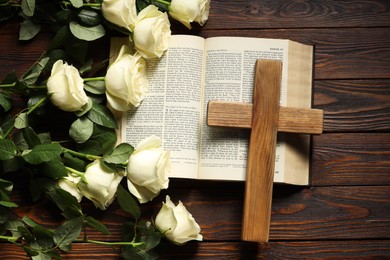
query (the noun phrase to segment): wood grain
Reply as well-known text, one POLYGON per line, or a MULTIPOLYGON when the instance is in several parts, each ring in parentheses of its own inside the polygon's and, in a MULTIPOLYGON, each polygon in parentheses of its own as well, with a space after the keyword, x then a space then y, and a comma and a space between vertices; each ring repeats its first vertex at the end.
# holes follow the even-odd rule
MULTIPOLYGON (((33 40, 27 41, 18 41, 18 23, 14 22, 15 23, 0 23, 1 40, 0 47, 0 59, 2 63, 0 67, 0 81, 10 72, 15 71, 18 76, 22 76, 30 67, 35 62, 43 55, 49 45, 49 43, 53 36, 52 31, 44 30, 37 35, 33 40)), ((89 51, 94 58, 94 62, 98 63, 98 62, 103 61, 109 58, 109 38, 102 38, 90 43, 89 51)), ((81 65, 75 62, 73 66, 79 66, 81 65)))
POLYGON ((262 28, 266 29, 271 28, 306 28, 331 27, 335 28, 342 27, 365 27, 386 26, 390 26, 390 15, 389 2, 385 0, 363 1, 353 4, 349 1, 330 1, 326 0, 310 1, 277 0, 275 1, 252 1, 236 0, 228 4, 223 0, 213 0, 211 6, 210 19, 206 24, 205 29, 235 29, 262 28))
MULTIPOLYGON (((284 38, 293 40, 308 44, 315 45, 314 72, 314 79, 361 79, 390 78, 390 71, 386 68, 390 68, 390 28, 371 28, 367 30, 361 28, 335 29, 319 28, 321 29, 308 29, 241 30, 203 30, 198 34, 205 37, 218 36, 238 36, 253 37, 276 38, 284 38)), ((2 34, 2 39, 4 39, 0 45, 0 59, 9 66, 0 66, 0 78, 3 78, 10 70, 10 68, 14 68, 20 73, 24 72, 41 54, 45 49, 51 34, 40 34, 38 38, 33 41, 24 43, 17 42, 15 36, 15 32, 2 34), (16 43, 19 48, 14 48, 16 43)), ((93 48, 99 56, 108 56, 108 42, 98 42, 95 46, 107 46, 107 48, 93 48)))
POLYGON ((352 133, 348 134, 344 133, 339 134, 327 134, 313 137, 312 164, 312 185, 316 186, 325 185, 390 185, 390 133, 352 133))
POLYGON ((288 39, 315 46, 314 65, 314 79, 379 79, 390 78, 390 39, 390 28, 384 28, 372 28, 368 29, 360 28, 342 28, 336 29, 328 28, 306 29, 287 29, 253 30, 202 30, 199 34, 205 37, 220 36, 234 36, 255 37, 288 39))
MULTIPOLYGON (((390 189, 386 186, 345 186, 303 187, 280 185, 274 185, 270 236, 270 240, 290 240, 294 241, 328 239, 390 239, 390 189)), ((241 223, 244 195, 244 182, 225 182, 199 181, 172 179, 169 190, 163 192, 150 203, 142 205, 142 217, 146 219, 154 218, 164 201, 165 195, 169 194, 174 202, 181 200, 200 225, 205 241, 224 241, 239 240, 241 235, 241 223)), ((21 206, 14 212, 21 217, 26 215, 42 225, 55 228, 64 219, 52 203, 43 201, 34 204, 30 202, 26 189, 22 188, 21 190, 16 190, 13 200, 21 206)), ((111 231, 111 235, 103 235, 95 231, 88 232, 89 238, 99 240, 118 241, 120 237, 122 223, 131 220, 130 216, 120 210, 117 204, 113 204, 106 212, 95 209, 93 205, 84 201, 83 206, 84 212, 88 213, 105 223, 111 231)))
MULTIPOLYGON (((178 247, 170 244, 164 243, 156 249, 160 256, 160 259, 245 259, 313 259, 317 258, 336 259, 384 259, 381 257, 390 253, 390 242, 387 240, 352 240, 338 241, 315 241, 293 242, 273 242, 262 244, 239 242, 213 242, 191 243, 178 247)), ((62 253, 63 260, 79 260, 98 259, 113 260, 120 259, 120 253, 118 249, 98 245, 75 243, 70 253, 62 253)), ((22 249, 12 244, 0 244, 1 251, 7 260, 26 260, 28 259, 22 249)))
MULTIPOLYGON (((143 217, 148 218, 154 217, 168 193, 174 201, 182 200, 201 226, 205 241, 178 247, 164 243, 159 249, 163 259, 313 259, 317 258, 346 259, 388 259, 390 255, 390 176, 389 154, 390 148, 389 92, 390 88, 390 2, 386 0, 336 1, 332 0, 304 1, 281 0, 269 1, 234 1, 212 0, 209 20, 202 29, 195 25, 195 30, 190 31, 173 21, 174 33, 198 34, 206 37, 217 36, 239 36, 290 39, 314 46, 314 107, 325 111, 324 126, 325 134, 313 138, 312 150, 311 187, 299 187, 274 185, 270 238, 271 242, 266 244, 251 244, 239 242, 244 194, 244 183, 183 180, 171 180, 170 189, 161 193, 152 203, 142 206, 143 217)), ((19 76, 41 55, 53 34, 45 29, 32 41, 18 42, 19 20, 10 22, 0 22, 0 79, 14 69, 19 76)), ((17 183, 12 199, 22 206, 14 212, 20 216, 26 215, 43 225, 55 228, 63 219, 55 207, 48 201, 31 204, 24 179, 12 176, 17 183)), ((113 233, 106 236, 94 231, 90 231, 91 238, 112 241, 120 240, 121 223, 130 219, 115 203, 107 212, 98 211, 89 203, 83 202, 83 209, 106 224, 113 233)), ((118 251, 99 246, 76 244, 73 251, 64 259, 118 259, 118 251)), ((24 252, 18 247, 0 242, 1 259, 26 259, 24 252)), ((98 59, 108 58, 108 42, 99 42, 93 52, 98 59)))
POLYGON ((314 107, 325 110, 324 119, 324 131, 329 132, 358 132, 381 131, 390 131, 390 80, 385 79, 383 80, 322 80, 315 81, 314 92, 314 107))
MULTIPOLYGON (((253 104, 248 103, 215 101, 211 101, 208 103, 207 116, 207 125, 211 126, 215 126, 239 128, 251 128, 253 104)), ((295 108, 289 107, 279 107, 278 132, 298 133, 309 134, 321 134, 323 130, 323 111, 318 109, 295 108)))
POLYGON ((270 219, 271 215, 272 193, 274 175, 276 143, 279 114, 280 89, 282 74, 282 62, 269 60, 256 60, 253 96, 253 102, 251 132, 248 155, 245 188, 245 193, 242 228, 242 240, 254 242, 267 242, 269 238, 270 219))

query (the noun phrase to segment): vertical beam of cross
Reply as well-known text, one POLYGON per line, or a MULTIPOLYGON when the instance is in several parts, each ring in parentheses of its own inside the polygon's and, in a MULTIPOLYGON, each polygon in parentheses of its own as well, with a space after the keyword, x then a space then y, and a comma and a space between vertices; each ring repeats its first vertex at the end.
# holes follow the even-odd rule
POLYGON ((251 133, 248 156, 244 206, 242 226, 242 241, 266 242, 269 240, 269 233, 270 229, 272 196, 275 163, 276 139, 278 131, 294 133, 321 134, 323 129, 323 111, 316 109, 295 108, 279 107, 282 62, 273 60, 257 60, 255 70, 253 104, 223 102, 217 101, 212 101, 208 103, 207 125, 216 126, 251 128, 251 133))
POLYGON ((242 228, 242 239, 245 241, 268 241, 270 225, 272 194, 274 175, 275 158, 277 131, 279 112, 280 88, 282 64, 280 61, 263 60, 257 60, 255 70, 255 79, 254 84, 251 132, 249 147, 247 170, 242 228))

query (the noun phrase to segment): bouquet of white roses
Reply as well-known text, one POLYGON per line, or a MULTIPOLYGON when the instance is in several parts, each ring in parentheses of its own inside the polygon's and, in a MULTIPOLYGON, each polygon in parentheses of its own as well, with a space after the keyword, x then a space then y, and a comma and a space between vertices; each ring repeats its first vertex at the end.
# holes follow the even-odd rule
POLYGON ((46 2, 42 0, 0 0, 0 21, 11 19, 17 14, 22 18, 19 40, 31 39, 48 23, 55 33, 46 52, 25 74, 19 77, 14 72, 7 75, 0 84, 0 239, 19 245, 24 248, 26 254, 34 259, 60 258, 60 253, 69 251, 74 240, 122 247, 122 257, 129 259, 133 257, 154 258, 153 250, 163 237, 176 244, 183 244, 191 240, 202 240, 199 226, 181 202, 175 207, 168 195, 154 221, 141 221, 141 211, 139 203, 146 203, 156 197, 162 189, 168 189, 170 166, 169 152, 162 149, 160 137, 152 136, 142 141, 134 147, 127 143, 117 144, 116 130, 117 124, 112 111, 123 111, 141 105, 148 87, 146 67, 149 58, 161 57, 168 48, 171 34, 169 16, 190 28, 193 21, 202 25, 207 21, 210 0, 165 0, 108 0, 92 2, 80 0, 46 2), (16 171, 28 180, 32 201, 45 197, 56 204, 66 219, 63 224, 54 230, 43 227, 28 217, 17 219, 10 217, 9 211, 18 206, 10 197, 14 183, 7 178, 16 171), (91 227, 105 234, 110 233, 103 223, 83 212, 80 202, 88 200, 101 210, 107 209, 116 199, 123 210, 132 216, 134 227, 124 234, 124 242, 110 242, 89 240, 86 235, 80 239, 80 234, 86 233, 86 227, 91 227), (117 58, 105 71, 104 75, 97 75, 102 64, 95 65, 88 57, 88 43, 106 35, 106 30, 115 29, 129 36, 132 46, 123 45, 117 58))

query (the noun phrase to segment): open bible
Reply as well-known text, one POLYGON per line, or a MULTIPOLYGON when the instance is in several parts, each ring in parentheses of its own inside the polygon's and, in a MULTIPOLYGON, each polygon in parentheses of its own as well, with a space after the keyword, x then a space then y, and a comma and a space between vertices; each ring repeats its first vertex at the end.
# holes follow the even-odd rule
MULTIPOLYGON (((311 108, 312 70, 313 50, 311 46, 298 43, 290 40, 236 37, 216 37, 205 39, 198 36, 172 35, 169 49, 160 59, 147 60, 147 72, 149 83, 149 90, 147 96, 140 106, 120 116, 120 141, 135 144, 150 135, 156 135, 162 137, 164 149, 171 150, 172 173, 170 177, 221 180, 245 180, 247 154, 250 129, 235 129, 212 127, 206 125, 207 103, 212 100, 225 101, 252 102, 252 95, 255 63, 257 59, 275 59, 283 61, 280 105, 290 107, 311 108)), ((274 182, 301 185, 309 184, 309 163, 310 137, 305 135, 279 133, 277 141, 274 182)), ((126 44, 126 38, 112 38, 110 58, 114 60, 122 44, 126 44)))

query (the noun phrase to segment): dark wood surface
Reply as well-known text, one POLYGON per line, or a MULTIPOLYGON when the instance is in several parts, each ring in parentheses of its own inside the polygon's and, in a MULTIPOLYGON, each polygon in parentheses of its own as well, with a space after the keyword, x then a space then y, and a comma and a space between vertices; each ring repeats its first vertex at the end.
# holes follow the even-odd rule
MULTIPOLYGON (((275 185, 274 190, 271 221, 270 242, 265 244, 245 243, 240 241, 241 222, 244 188, 244 183, 172 180, 168 191, 164 191, 156 200, 143 208, 143 214, 152 216, 159 210, 161 201, 167 193, 175 200, 182 200, 201 226, 204 242, 190 242, 181 248, 163 243, 159 249, 162 259, 304 259, 323 258, 346 259, 390 259, 390 4, 389 0, 365 1, 330 0, 307 1, 292 0, 258 1, 234 1, 212 0, 209 20, 202 29, 188 32, 182 27, 175 25, 177 31, 202 35, 206 37, 222 35, 279 38, 287 38, 315 46, 314 64, 313 107, 325 111, 324 134, 313 137, 311 160, 311 186, 305 187, 275 185)), ((17 42, 18 23, 12 22, 0 24, 0 77, 4 77, 12 67, 20 74, 40 56, 52 34, 48 32, 42 33, 34 40, 25 43, 17 42)), ((47 201, 31 205, 24 190, 18 190, 14 198, 21 206, 15 213, 21 216, 26 215, 49 227, 56 225, 62 220, 55 208, 47 201)), ((119 240, 121 224, 128 216, 114 204, 107 212, 100 212, 86 205, 88 211, 93 212, 113 231, 110 236, 91 231, 90 238, 114 241, 119 240)), ((75 245, 72 253, 64 255, 64 259, 118 259, 118 251, 105 247, 80 243, 75 245)), ((1 259, 26 259, 23 250, 9 244, 0 244, 1 259)), ((94 50, 96 57, 108 57, 108 41, 99 41, 94 50)))

